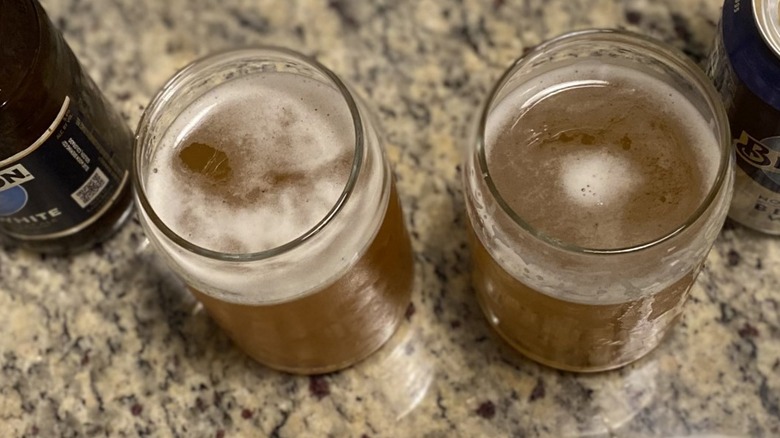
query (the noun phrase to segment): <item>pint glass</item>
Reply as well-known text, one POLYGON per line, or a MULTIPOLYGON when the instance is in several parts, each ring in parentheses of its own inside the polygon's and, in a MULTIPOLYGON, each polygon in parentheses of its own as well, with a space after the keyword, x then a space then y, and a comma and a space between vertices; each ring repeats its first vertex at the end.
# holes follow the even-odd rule
POLYGON ((220 53, 195 62, 176 74, 154 98, 140 122, 134 154, 134 180, 140 220, 151 243, 238 347, 257 361, 273 368, 296 373, 321 373, 347 367, 379 348, 395 330, 409 302, 413 272, 411 248, 389 165, 385 157, 375 121, 362 103, 335 74, 314 60, 282 48, 259 48, 220 53))
POLYGON ((577 371, 597 371, 619 367, 637 359, 656 347, 678 318, 689 291, 723 223, 732 192, 733 162, 727 118, 717 94, 701 71, 680 53, 645 37, 618 31, 595 30, 570 33, 541 45, 516 62, 497 82, 482 110, 465 164, 464 182, 473 264, 473 282, 479 303, 491 327, 512 346, 530 358, 556 368, 577 371))

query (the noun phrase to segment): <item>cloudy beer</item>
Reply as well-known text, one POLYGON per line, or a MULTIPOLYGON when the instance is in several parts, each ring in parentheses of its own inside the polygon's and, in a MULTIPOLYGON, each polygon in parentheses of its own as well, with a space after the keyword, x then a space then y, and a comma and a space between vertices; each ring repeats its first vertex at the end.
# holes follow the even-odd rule
POLYGON ((565 36, 550 43, 517 63, 501 80, 487 104, 480 125, 476 150, 467 158, 466 187, 473 261, 473 280, 479 301, 490 324, 505 341, 527 356, 552 366, 575 371, 596 371, 618 367, 641 357, 658 344, 679 316, 688 293, 723 221, 731 192, 730 155, 728 151, 728 130, 722 108, 702 74, 689 62, 648 40, 625 33, 592 31, 565 36), (550 61, 538 62, 540 56, 550 56, 550 61))
POLYGON ((410 245, 391 175, 374 126, 362 106, 333 74, 315 62, 283 49, 261 49, 224 53, 195 63, 173 78, 153 102, 142 121, 135 164, 142 220, 150 239, 214 319, 247 354, 265 365, 292 372, 316 373, 347 367, 380 347, 394 331, 408 304, 413 273, 410 245))

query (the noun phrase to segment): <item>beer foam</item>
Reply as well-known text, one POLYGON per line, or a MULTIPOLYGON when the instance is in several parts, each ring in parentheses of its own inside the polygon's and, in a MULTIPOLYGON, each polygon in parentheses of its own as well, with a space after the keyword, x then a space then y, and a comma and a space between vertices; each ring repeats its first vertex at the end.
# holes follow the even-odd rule
POLYGON ((193 102, 172 124, 161 141, 152 162, 146 182, 147 196, 152 207, 164 223, 175 232, 196 245, 215 251, 230 253, 258 252, 278 247, 304 234, 325 217, 335 204, 348 181, 354 154, 354 127, 349 109, 338 91, 320 82, 287 73, 260 73, 231 80, 213 88, 193 102), (186 162, 181 154, 191 145, 196 145, 206 154, 203 166, 186 162))
POLYGON ((584 62, 553 70, 511 91, 495 106, 488 121, 486 145, 487 165, 496 188, 514 212, 536 229, 556 239, 587 248, 612 249, 642 244, 661 237, 677 228, 689 219, 716 179, 719 145, 707 122, 680 91, 652 76, 618 65, 584 62))
MULTIPOLYGON (((619 65, 593 61, 582 61, 575 64, 554 69, 516 88, 498 102, 492 110, 486 126, 485 153, 489 160, 497 136, 504 127, 513 128, 520 114, 528 110, 537 102, 554 93, 565 89, 592 86, 604 86, 618 83, 633 90, 639 90, 665 112, 678 119, 689 121, 685 135, 690 139, 690 146, 696 149, 700 159, 698 162, 707 178, 710 187, 716 176, 719 155, 718 142, 714 137, 710 127, 696 108, 688 99, 672 86, 649 74, 619 65)), ((592 110, 593 105, 589 102, 572 102, 569 108, 561 109, 572 112, 592 110)))
POLYGON ((586 206, 599 206, 616 202, 620 197, 628 195, 635 186, 643 182, 633 177, 632 166, 630 161, 604 153, 595 152, 591 153, 584 152, 571 157, 567 164, 565 169, 560 169, 560 176, 565 192, 574 203, 586 206))

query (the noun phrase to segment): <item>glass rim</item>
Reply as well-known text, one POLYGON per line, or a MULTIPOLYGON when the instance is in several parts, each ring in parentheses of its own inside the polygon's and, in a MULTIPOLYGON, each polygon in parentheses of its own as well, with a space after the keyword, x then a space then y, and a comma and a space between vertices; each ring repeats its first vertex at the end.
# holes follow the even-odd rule
POLYGON ((160 88, 144 111, 139 121, 132 156, 133 186, 142 211, 164 236, 180 247, 192 253, 215 260, 230 262, 247 262, 264 260, 287 253, 302 245, 320 233, 338 215, 354 191, 364 158, 365 150, 365 140, 363 132, 363 121, 356 102, 348 88, 337 75, 318 61, 292 49, 270 45, 264 45, 235 49, 231 49, 215 52, 194 60, 179 70, 160 88), (152 140, 148 138, 150 122, 167 106, 168 100, 177 93, 184 82, 203 68, 231 61, 247 60, 264 56, 269 57, 286 57, 312 68, 322 75, 334 85, 346 103, 352 119, 354 131, 354 153, 349 176, 342 191, 332 207, 316 224, 295 238, 282 244, 265 250, 245 253, 229 253, 207 249, 189 241, 174 231, 164 223, 151 206, 141 180, 143 155, 148 148, 147 144, 152 140))
POLYGON ((611 255, 632 253, 657 246, 683 233, 696 223, 712 205, 725 181, 729 167, 731 151, 731 142, 728 118, 717 91, 702 70, 690 59, 677 49, 656 39, 633 32, 617 29, 586 29, 564 33, 542 43, 514 61, 494 84, 481 110, 477 131, 477 156, 482 172, 481 176, 502 211, 518 226, 546 244, 562 250, 575 253, 599 255, 611 255), (626 247, 608 248, 585 247, 557 239, 539 230, 527 222, 508 205, 495 185, 488 169, 485 151, 485 139, 489 110, 496 100, 498 94, 518 70, 544 56, 552 49, 571 42, 598 41, 621 44, 625 47, 641 48, 666 64, 672 64, 687 75, 686 79, 692 80, 703 93, 705 100, 713 111, 713 115, 719 128, 716 134, 720 149, 719 164, 715 179, 708 188, 707 194, 687 219, 671 231, 651 240, 626 247))

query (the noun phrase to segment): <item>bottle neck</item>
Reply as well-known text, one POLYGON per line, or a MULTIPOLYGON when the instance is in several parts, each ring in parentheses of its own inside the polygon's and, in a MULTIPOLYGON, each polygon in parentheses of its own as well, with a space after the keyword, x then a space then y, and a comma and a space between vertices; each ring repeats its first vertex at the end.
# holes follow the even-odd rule
POLYGON ((59 111, 72 82, 68 60, 69 50, 37 0, 17 1, 0 0, 2 11, 0 18, 0 40, 4 41, 0 54, 0 159, 13 155, 29 146, 43 134, 59 111))

